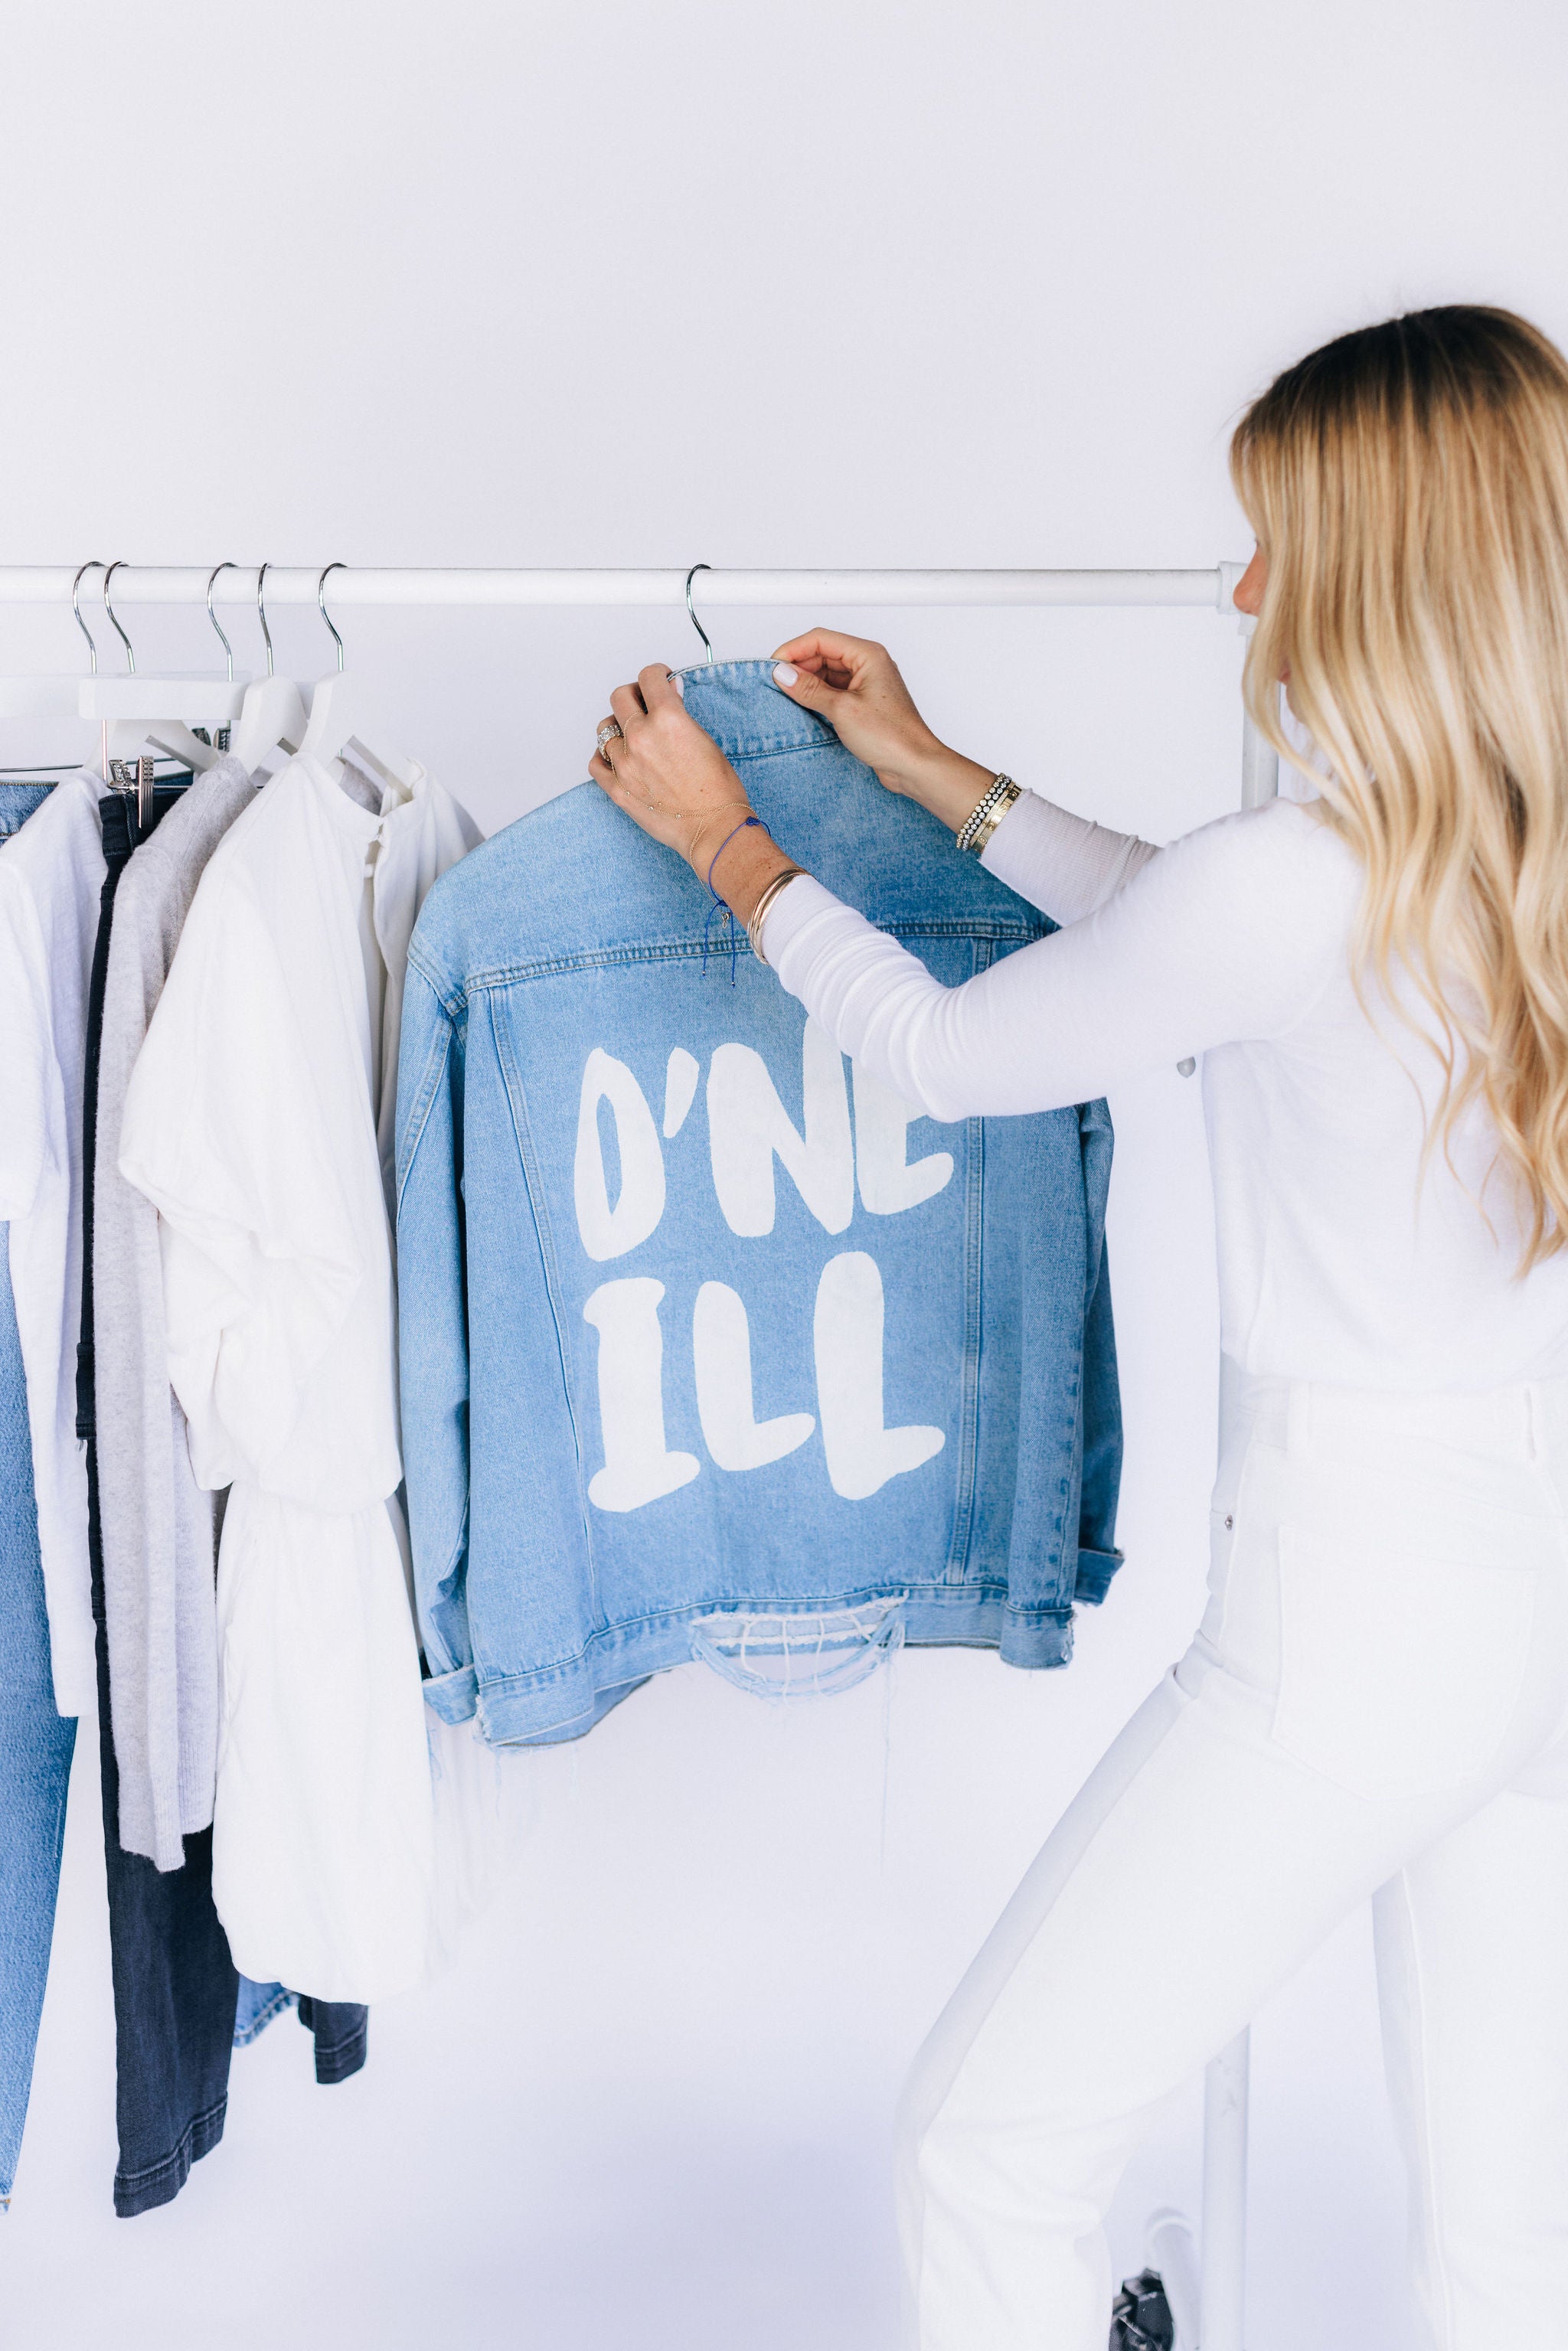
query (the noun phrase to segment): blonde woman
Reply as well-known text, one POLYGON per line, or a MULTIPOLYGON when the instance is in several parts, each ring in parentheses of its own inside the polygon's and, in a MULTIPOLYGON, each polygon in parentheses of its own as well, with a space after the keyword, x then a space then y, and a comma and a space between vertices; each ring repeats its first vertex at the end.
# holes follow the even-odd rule
MULTIPOLYGON (((1414 2273, 1430 2339, 1444 2351, 1502 2351, 1563 2336, 1562 2266, 1568 2238, 1568 372, 1542 335, 1504 311, 1449 307, 1350 333, 1291 367, 1247 413, 1232 444, 1233 477, 1259 543, 1236 600, 1257 617, 1246 690, 1257 723, 1283 749, 1277 682, 1312 740, 1322 797, 1234 815, 1159 850, 1091 825, 1030 793, 993 800, 987 866, 1064 926, 951 990, 748 828, 728 844, 714 879, 779 977, 848 1051, 935 1118, 1043 1111, 1200 1051, 1218 1216, 1224 1360, 1210 1605, 1191 1647, 1122 1733, 1051 1837, 919 2057, 905 2100, 900 2188, 913 2341, 923 2351, 1103 2351, 1112 2287, 1101 2220, 1153 2107, 1229 2040, 1351 1907, 1372 1896, 1389 2083, 1410 2176, 1414 2273)), ((775 677, 894 789, 962 829, 994 778, 935 741, 881 647, 818 631, 782 649, 775 677)), ((619 727, 593 771, 619 805, 701 872, 747 809, 736 772, 691 721, 662 666, 612 697, 619 727)))

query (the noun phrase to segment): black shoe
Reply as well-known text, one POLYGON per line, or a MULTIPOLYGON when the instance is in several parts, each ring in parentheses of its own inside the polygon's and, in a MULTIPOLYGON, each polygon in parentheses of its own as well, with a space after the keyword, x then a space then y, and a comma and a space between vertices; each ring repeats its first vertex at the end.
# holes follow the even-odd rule
POLYGON ((1114 2304, 1108 2351, 1174 2351, 1175 2336, 1174 2320, 1159 2273, 1146 2269, 1136 2277, 1124 2282, 1114 2304))

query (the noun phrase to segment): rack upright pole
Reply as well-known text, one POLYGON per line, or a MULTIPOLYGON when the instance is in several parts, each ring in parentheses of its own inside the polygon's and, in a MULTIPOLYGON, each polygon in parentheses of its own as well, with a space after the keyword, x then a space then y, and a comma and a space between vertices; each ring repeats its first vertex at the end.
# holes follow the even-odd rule
MULTIPOLYGON (((1244 2351, 1247 2185, 1250 2036, 1244 2030, 1207 2067, 1205 2079, 1201 2231, 1200 2235, 1201 2328, 1198 2351, 1244 2351)), ((1243 720, 1241 807, 1257 808, 1278 794, 1279 758, 1244 710, 1243 720)))

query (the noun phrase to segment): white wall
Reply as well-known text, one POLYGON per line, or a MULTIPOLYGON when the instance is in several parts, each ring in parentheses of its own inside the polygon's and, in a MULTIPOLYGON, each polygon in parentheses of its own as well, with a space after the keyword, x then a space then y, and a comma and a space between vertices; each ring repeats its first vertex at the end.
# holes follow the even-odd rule
MULTIPOLYGON (((1031 0, 524 5, 63 0, 6 18, 1 94, 1 560, 740 564, 1205 564, 1249 551, 1224 472, 1228 422, 1277 366, 1342 326, 1433 298, 1501 299, 1568 340, 1562 251, 1568 20, 1552 0, 1099 1, 1031 0)), ((1067 1675, 1031 1678, 968 1655, 906 1656, 890 1678, 810 1711, 775 1714, 691 1668, 638 1695, 575 1752, 524 1761, 509 1888, 453 1978, 377 2013, 367 2074, 319 2092, 291 2023, 235 2060, 228 2136, 172 2208, 125 2225, 111 2219, 112 2039, 90 1747, 75 1786, 57 1953, 16 2205, 0 2232, 0 2332, 8 2349, 409 2351, 459 2335, 537 2351, 874 2351, 891 2340, 886 2119, 906 2057, 1077 1780, 1186 1638, 1197 1613, 1213 1415, 1213 1269, 1196 1091, 1165 1071, 1119 1099, 1113 1234, 1128 1433, 1124 1575, 1067 1675)), ((938 727, 1074 805, 1166 837, 1231 804, 1238 786, 1239 642, 1207 614, 858 615, 894 642, 938 727)), ((1252 2339, 1266 2351, 1409 2344, 1398 2273, 1399 2188, 1381 2106, 1364 1921, 1354 1920, 1258 2028, 1252 2339)), ((380 675, 398 735, 492 826, 576 779, 608 688, 646 659, 691 655, 682 616, 350 615, 350 657, 380 675)), ((1197 2124, 1189 2098, 1136 2166, 1116 2210, 1118 2255, 1134 2267, 1147 2207, 1192 2194, 1197 2124)), ((0 611, 0 667, 76 664, 69 616, 0 611)), ((200 613, 133 613, 141 657, 193 668, 210 651, 200 613)), ((720 653, 755 653, 815 613, 719 614, 720 653)), ((295 611, 276 624, 283 667, 324 667, 319 624, 295 611)))

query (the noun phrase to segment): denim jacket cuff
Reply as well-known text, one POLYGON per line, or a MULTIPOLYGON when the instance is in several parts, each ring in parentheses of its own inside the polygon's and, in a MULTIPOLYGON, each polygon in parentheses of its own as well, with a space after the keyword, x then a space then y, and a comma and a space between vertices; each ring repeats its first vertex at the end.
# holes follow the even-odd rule
POLYGON ((1119 1550, 1095 1551, 1081 1549, 1078 1553, 1073 1586, 1073 1600, 1097 1605, 1103 1601, 1113 1577, 1124 1562, 1124 1555, 1119 1550))
POLYGON ((477 1669, 471 1664, 423 1680, 423 1692, 425 1702, 441 1719, 454 1726, 471 1719, 476 1711, 478 1686, 477 1669))

